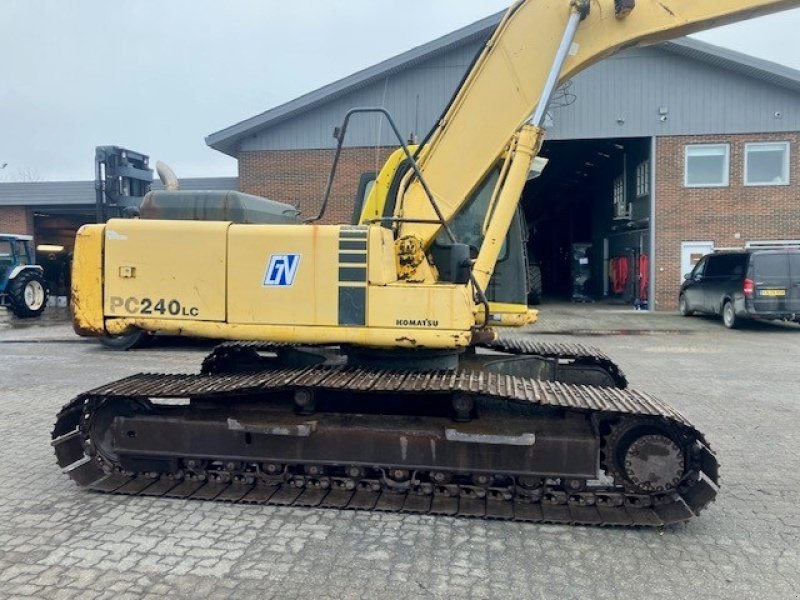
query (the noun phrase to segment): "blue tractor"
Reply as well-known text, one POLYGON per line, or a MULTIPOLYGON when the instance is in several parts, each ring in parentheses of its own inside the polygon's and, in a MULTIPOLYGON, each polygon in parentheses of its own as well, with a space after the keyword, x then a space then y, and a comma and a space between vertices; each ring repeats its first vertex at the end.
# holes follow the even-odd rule
POLYGON ((6 234, 0 234, 0 306, 7 306, 14 315, 21 318, 27 318, 39 316, 45 308, 48 294, 42 267, 35 264, 35 257, 31 236, 6 234))

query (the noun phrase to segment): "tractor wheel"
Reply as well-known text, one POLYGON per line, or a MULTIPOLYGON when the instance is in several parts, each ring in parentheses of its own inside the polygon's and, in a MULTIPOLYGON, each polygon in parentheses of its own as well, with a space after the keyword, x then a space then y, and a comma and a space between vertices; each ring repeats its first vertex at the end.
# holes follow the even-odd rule
POLYGON ((99 338, 102 345, 109 349, 123 351, 138 348, 143 346, 150 341, 151 334, 145 331, 137 330, 130 333, 121 335, 105 335, 99 338))
POLYGON ((18 274, 8 285, 9 308, 13 314, 20 318, 28 318, 40 316, 46 306, 48 295, 46 284, 41 272, 34 269, 26 269, 18 274))

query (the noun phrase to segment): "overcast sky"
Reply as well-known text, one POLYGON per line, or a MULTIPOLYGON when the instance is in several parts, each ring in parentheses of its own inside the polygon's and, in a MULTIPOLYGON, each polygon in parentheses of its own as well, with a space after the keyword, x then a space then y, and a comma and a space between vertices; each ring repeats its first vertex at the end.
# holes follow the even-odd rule
MULTIPOLYGON (((50 180, 93 179, 94 146, 107 144, 128 147, 169 163, 180 177, 236 175, 236 161, 205 146, 205 136, 505 8, 511 0, 305 0, 139 0, 119 3, 106 0, 0 0, 0 167, 0 180, 17 180, 22 177, 50 180)), ((793 11, 699 34, 702 40, 800 69, 800 10, 793 11)))

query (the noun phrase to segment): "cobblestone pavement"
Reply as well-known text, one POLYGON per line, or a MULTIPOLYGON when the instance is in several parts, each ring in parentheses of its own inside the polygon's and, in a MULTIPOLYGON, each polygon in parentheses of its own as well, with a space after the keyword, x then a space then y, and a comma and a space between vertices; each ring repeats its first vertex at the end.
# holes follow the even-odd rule
POLYGON ((82 491, 57 469, 48 438, 58 407, 83 390, 140 371, 195 372, 208 344, 161 345, 145 351, 113 353, 93 343, 70 341, 61 324, 39 327, 22 339, 0 326, 0 437, 3 447, 0 469, 0 598, 186 598, 646 598, 772 598, 800 598, 800 472, 797 467, 800 414, 797 367, 800 350, 800 330, 764 326, 731 332, 711 321, 701 334, 562 338, 600 346, 618 360, 634 384, 675 405, 705 432, 719 454, 723 487, 716 503, 693 522, 661 531, 551 526, 393 514, 250 506, 161 499, 106 496, 82 491))

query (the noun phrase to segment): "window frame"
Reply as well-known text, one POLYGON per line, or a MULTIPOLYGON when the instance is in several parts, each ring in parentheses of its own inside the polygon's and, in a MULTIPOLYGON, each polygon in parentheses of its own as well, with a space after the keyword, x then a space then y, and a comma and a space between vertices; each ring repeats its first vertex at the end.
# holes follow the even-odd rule
POLYGON ((730 143, 714 143, 710 144, 688 144, 684 145, 684 187, 689 188, 722 188, 730 186, 730 143), (717 148, 721 147, 725 149, 724 160, 723 183, 705 183, 701 184, 695 183, 689 183, 689 158, 690 148, 717 148))
POLYGON ((627 201, 627 189, 625 178, 624 172, 612 180, 612 194, 613 220, 621 220, 630 219, 630 207, 627 201))
POLYGON ((636 165, 636 198, 642 198, 648 196, 650 192, 650 162, 648 158, 636 165))
POLYGON ((744 186, 749 187, 764 187, 787 186, 791 184, 790 161, 791 145, 789 141, 767 141, 763 142, 750 142, 745 144, 744 151, 744 186), (748 151, 751 147, 764 146, 769 146, 771 145, 782 145, 785 149, 783 165, 785 176, 785 180, 781 182, 758 182, 752 183, 748 181, 749 172, 748 165, 748 151))

